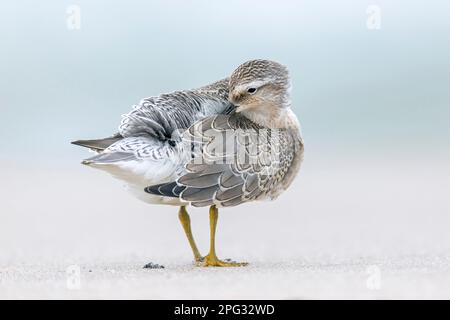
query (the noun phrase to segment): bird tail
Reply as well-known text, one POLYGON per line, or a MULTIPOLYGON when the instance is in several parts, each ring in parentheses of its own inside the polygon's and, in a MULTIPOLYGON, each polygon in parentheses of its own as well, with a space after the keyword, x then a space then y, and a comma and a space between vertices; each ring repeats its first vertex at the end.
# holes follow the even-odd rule
POLYGON ((84 147, 89 148, 95 151, 100 152, 104 150, 114 143, 124 138, 118 133, 113 136, 101 139, 85 140, 80 140, 72 141, 71 143, 75 145, 78 145, 84 147))

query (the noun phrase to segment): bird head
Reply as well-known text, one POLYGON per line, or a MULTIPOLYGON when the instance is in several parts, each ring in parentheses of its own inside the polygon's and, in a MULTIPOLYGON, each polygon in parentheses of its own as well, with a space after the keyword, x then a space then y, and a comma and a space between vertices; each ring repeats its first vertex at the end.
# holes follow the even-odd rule
POLYGON ((270 112, 274 112, 281 108, 289 107, 290 103, 290 97, 289 93, 291 84, 289 74, 287 68, 281 64, 273 61, 265 60, 251 60, 240 65, 232 74, 229 81, 229 101, 237 106, 236 112, 260 112, 265 113, 270 112))

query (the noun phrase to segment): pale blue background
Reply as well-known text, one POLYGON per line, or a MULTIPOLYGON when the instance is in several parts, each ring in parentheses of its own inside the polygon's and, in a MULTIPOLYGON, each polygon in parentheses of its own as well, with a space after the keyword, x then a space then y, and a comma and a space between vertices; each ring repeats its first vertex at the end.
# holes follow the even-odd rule
POLYGON ((174 90, 196 87, 226 76, 241 63, 252 58, 270 58, 288 65, 293 77, 293 97, 295 110, 301 121, 310 157, 333 156, 341 152, 377 154, 396 152, 435 152, 448 146, 450 109, 450 2, 443 1, 318 1, 96 1, 3 1, 0 5, 0 92, 2 157, 11 160, 49 162, 74 161, 85 152, 69 145, 68 141, 78 138, 102 137, 115 131, 122 113, 126 113, 140 98, 174 90), (381 30, 371 31, 366 28, 366 7, 375 2, 382 10, 381 30), (71 3, 81 7, 81 31, 71 31, 66 28, 66 9, 71 3))

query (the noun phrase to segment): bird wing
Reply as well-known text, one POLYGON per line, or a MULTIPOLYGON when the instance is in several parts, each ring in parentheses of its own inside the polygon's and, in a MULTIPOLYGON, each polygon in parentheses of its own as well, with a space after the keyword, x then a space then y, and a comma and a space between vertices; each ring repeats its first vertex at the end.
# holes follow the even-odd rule
MULTIPOLYGON (((228 100, 228 79, 224 79, 196 90, 180 91, 142 99, 138 105, 133 106, 133 110, 127 114, 123 115, 118 134, 119 139, 104 149, 95 149, 101 153, 87 159, 83 163, 109 164, 123 161, 136 160, 150 160, 177 159, 177 150, 176 145, 181 139, 181 133, 197 121, 213 114, 230 112, 234 107, 228 100)), ((81 141, 85 146, 90 144, 81 141)), ((89 142, 98 140, 87 140, 89 142)))
POLYGON ((228 101, 228 79, 224 79, 210 85, 196 90, 186 91, 180 91, 142 99, 138 105, 133 106, 133 110, 127 114, 123 115, 121 123, 119 127, 119 133, 124 137, 149 136, 164 141, 169 140, 176 131, 180 132, 184 131, 197 121, 207 116, 223 112, 232 106, 228 101))
POLYGON ((91 150, 96 152, 100 152, 104 150, 116 142, 124 138, 118 133, 114 135, 106 138, 98 139, 84 140, 80 140, 72 141, 71 143, 75 145, 77 145, 91 149, 91 150))
POLYGON ((244 202, 270 197, 273 191, 285 176, 294 158, 296 142, 295 135, 288 130, 262 128, 239 114, 224 115, 222 114, 209 117, 198 122, 189 128, 183 136, 184 141, 192 146, 193 158, 186 164, 186 172, 173 182, 148 187, 144 190, 150 193, 165 196, 177 197, 196 206, 207 206, 211 205, 224 206, 234 206, 244 202))

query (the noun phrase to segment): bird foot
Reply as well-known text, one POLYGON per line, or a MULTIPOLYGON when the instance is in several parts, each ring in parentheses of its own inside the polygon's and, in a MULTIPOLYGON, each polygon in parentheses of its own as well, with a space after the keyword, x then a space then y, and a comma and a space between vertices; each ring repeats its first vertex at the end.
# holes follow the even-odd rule
POLYGON ((246 262, 237 262, 233 261, 230 259, 221 260, 216 257, 217 256, 208 255, 200 259, 196 260, 196 265, 200 267, 241 267, 246 266, 249 264, 246 262))

